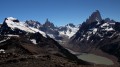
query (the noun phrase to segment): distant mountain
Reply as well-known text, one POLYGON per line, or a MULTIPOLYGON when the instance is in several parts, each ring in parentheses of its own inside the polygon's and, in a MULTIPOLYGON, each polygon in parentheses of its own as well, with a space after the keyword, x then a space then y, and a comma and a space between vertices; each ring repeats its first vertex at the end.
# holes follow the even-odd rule
POLYGON ((114 55, 120 60, 120 53, 119 55, 120 51, 120 22, 117 22, 113 20, 108 19, 110 18, 102 19, 99 11, 97 10, 98 11, 91 13, 93 14, 89 17, 90 18, 85 21, 87 22, 82 23, 81 27, 80 28, 74 36, 72 36, 69 42, 69 44, 72 44, 71 47, 72 48, 75 50, 75 49, 81 51, 81 52, 85 52, 89 53, 90 52, 94 52, 98 49, 99 51, 99 49, 103 51, 104 52, 114 55))
POLYGON ((77 31, 79 29, 79 25, 77 26, 76 26, 72 23, 68 24, 64 26, 59 26, 61 27, 56 26, 51 22, 47 19, 46 20, 44 24, 37 23, 39 22, 35 21, 37 22, 33 21, 29 20, 31 21, 27 21, 24 23, 28 26, 33 27, 42 31, 44 32, 49 36, 57 41, 61 42, 65 40, 64 39, 68 38, 66 39, 68 39, 74 35, 77 31), (38 27, 39 28, 37 28, 37 27, 38 27))
POLYGON ((32 27, 39 29, 42 25, 41 23, 40 25, 40 22, 32 20, 27 20, 25 21, 27 26, 28 24, 31 28, 32 27))
POLYGON ((47 19, 46 19, 45 23, 43 25, 44 27, 49 28, 55 28, 54 24, 47 19))
POLYGON ((72 23, 70 23, 64 26, 59 27, 59 32, 61 35, 65 35, 69 37, 70 38, 78 31, 79 27, 80 26, 76 26, 72 23))

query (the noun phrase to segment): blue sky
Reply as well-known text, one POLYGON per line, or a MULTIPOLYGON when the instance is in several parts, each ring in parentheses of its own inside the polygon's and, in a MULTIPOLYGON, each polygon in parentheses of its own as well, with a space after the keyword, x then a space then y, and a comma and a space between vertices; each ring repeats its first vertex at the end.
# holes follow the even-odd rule
POLYGON ((33 19, 31 20, 36 20, 42 23, 44 23, 46 19, 47 18, 56 25, 58 26, 67 24, 68 23, 80 24, 81 23, 87 19, 91 14, 93 12, 96 10, 99 10, 103 18, 107 18, 108 17, 117 21, 120 21, 120 0, 0 0, 0 22, 4 22, 3 21, 5 17, 9 17, 11 16, 17 18, 22 21, 28 20, 33 19))

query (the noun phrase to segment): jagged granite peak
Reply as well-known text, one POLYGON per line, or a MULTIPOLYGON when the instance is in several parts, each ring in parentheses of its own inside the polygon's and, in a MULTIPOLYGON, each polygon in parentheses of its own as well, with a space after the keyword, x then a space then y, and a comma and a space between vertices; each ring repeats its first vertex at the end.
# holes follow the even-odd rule
POLYGON ((102 19, 100 12, 97 10, 96 11, 92 13, 90 17, 86 20, 86 23, 91 23, 92 22, 99 21, 99 23, 102 19))
POLYGON ((43 25, 45 27, 50 27, 54 28, 55 27, 53 23, 48 20, 48 17, 43 25))

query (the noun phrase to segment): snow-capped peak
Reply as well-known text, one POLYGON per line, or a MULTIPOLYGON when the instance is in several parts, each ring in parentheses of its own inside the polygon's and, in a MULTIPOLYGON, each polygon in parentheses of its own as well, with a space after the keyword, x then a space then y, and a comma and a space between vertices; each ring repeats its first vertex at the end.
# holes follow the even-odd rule
POLYGON ((5 22, 9 28, 10 27, 13 31, 15 29, 19 29, 26 32, 30 33, 34 33, 38 32, 42 34, 44 37, 47 37, 45 33, 44 32, 32 27, 27 26, 23 23, 25 22, 20 22, 17 18, 9 17, 5 19, 5 22))
POLYGON ((63 28, 63 30, 62 30, 59 31, 60 35, 67 35, 70 39, 79 29, 79 27, 74 25, 71 23, 69 24, 68 24, 64 27, 61 27, 61 30, 63 28))
POLYGON ((5 21, 7 23, 18 22, 20 21, 16 18, 10 17, 6 18, 5 21))
POLYGON ((17 18, 9 17, 6 19, 11 20, 17 20, 17 18))

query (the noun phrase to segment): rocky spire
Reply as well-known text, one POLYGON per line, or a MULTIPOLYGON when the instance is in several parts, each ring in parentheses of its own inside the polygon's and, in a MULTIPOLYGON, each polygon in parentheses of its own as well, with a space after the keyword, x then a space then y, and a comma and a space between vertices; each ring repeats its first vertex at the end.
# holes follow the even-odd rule
POLYGON ((54 24, 48 20, 48 19, 47 17, 45 24, 42 24, 46 27, 54 27, 54 24))
POLYGON ((97 10, 96 11, 92 13, 90 17, 85 21, 88 23, 89 23, 97 21, 101 21, 102 19, 100 12, 97 10))

